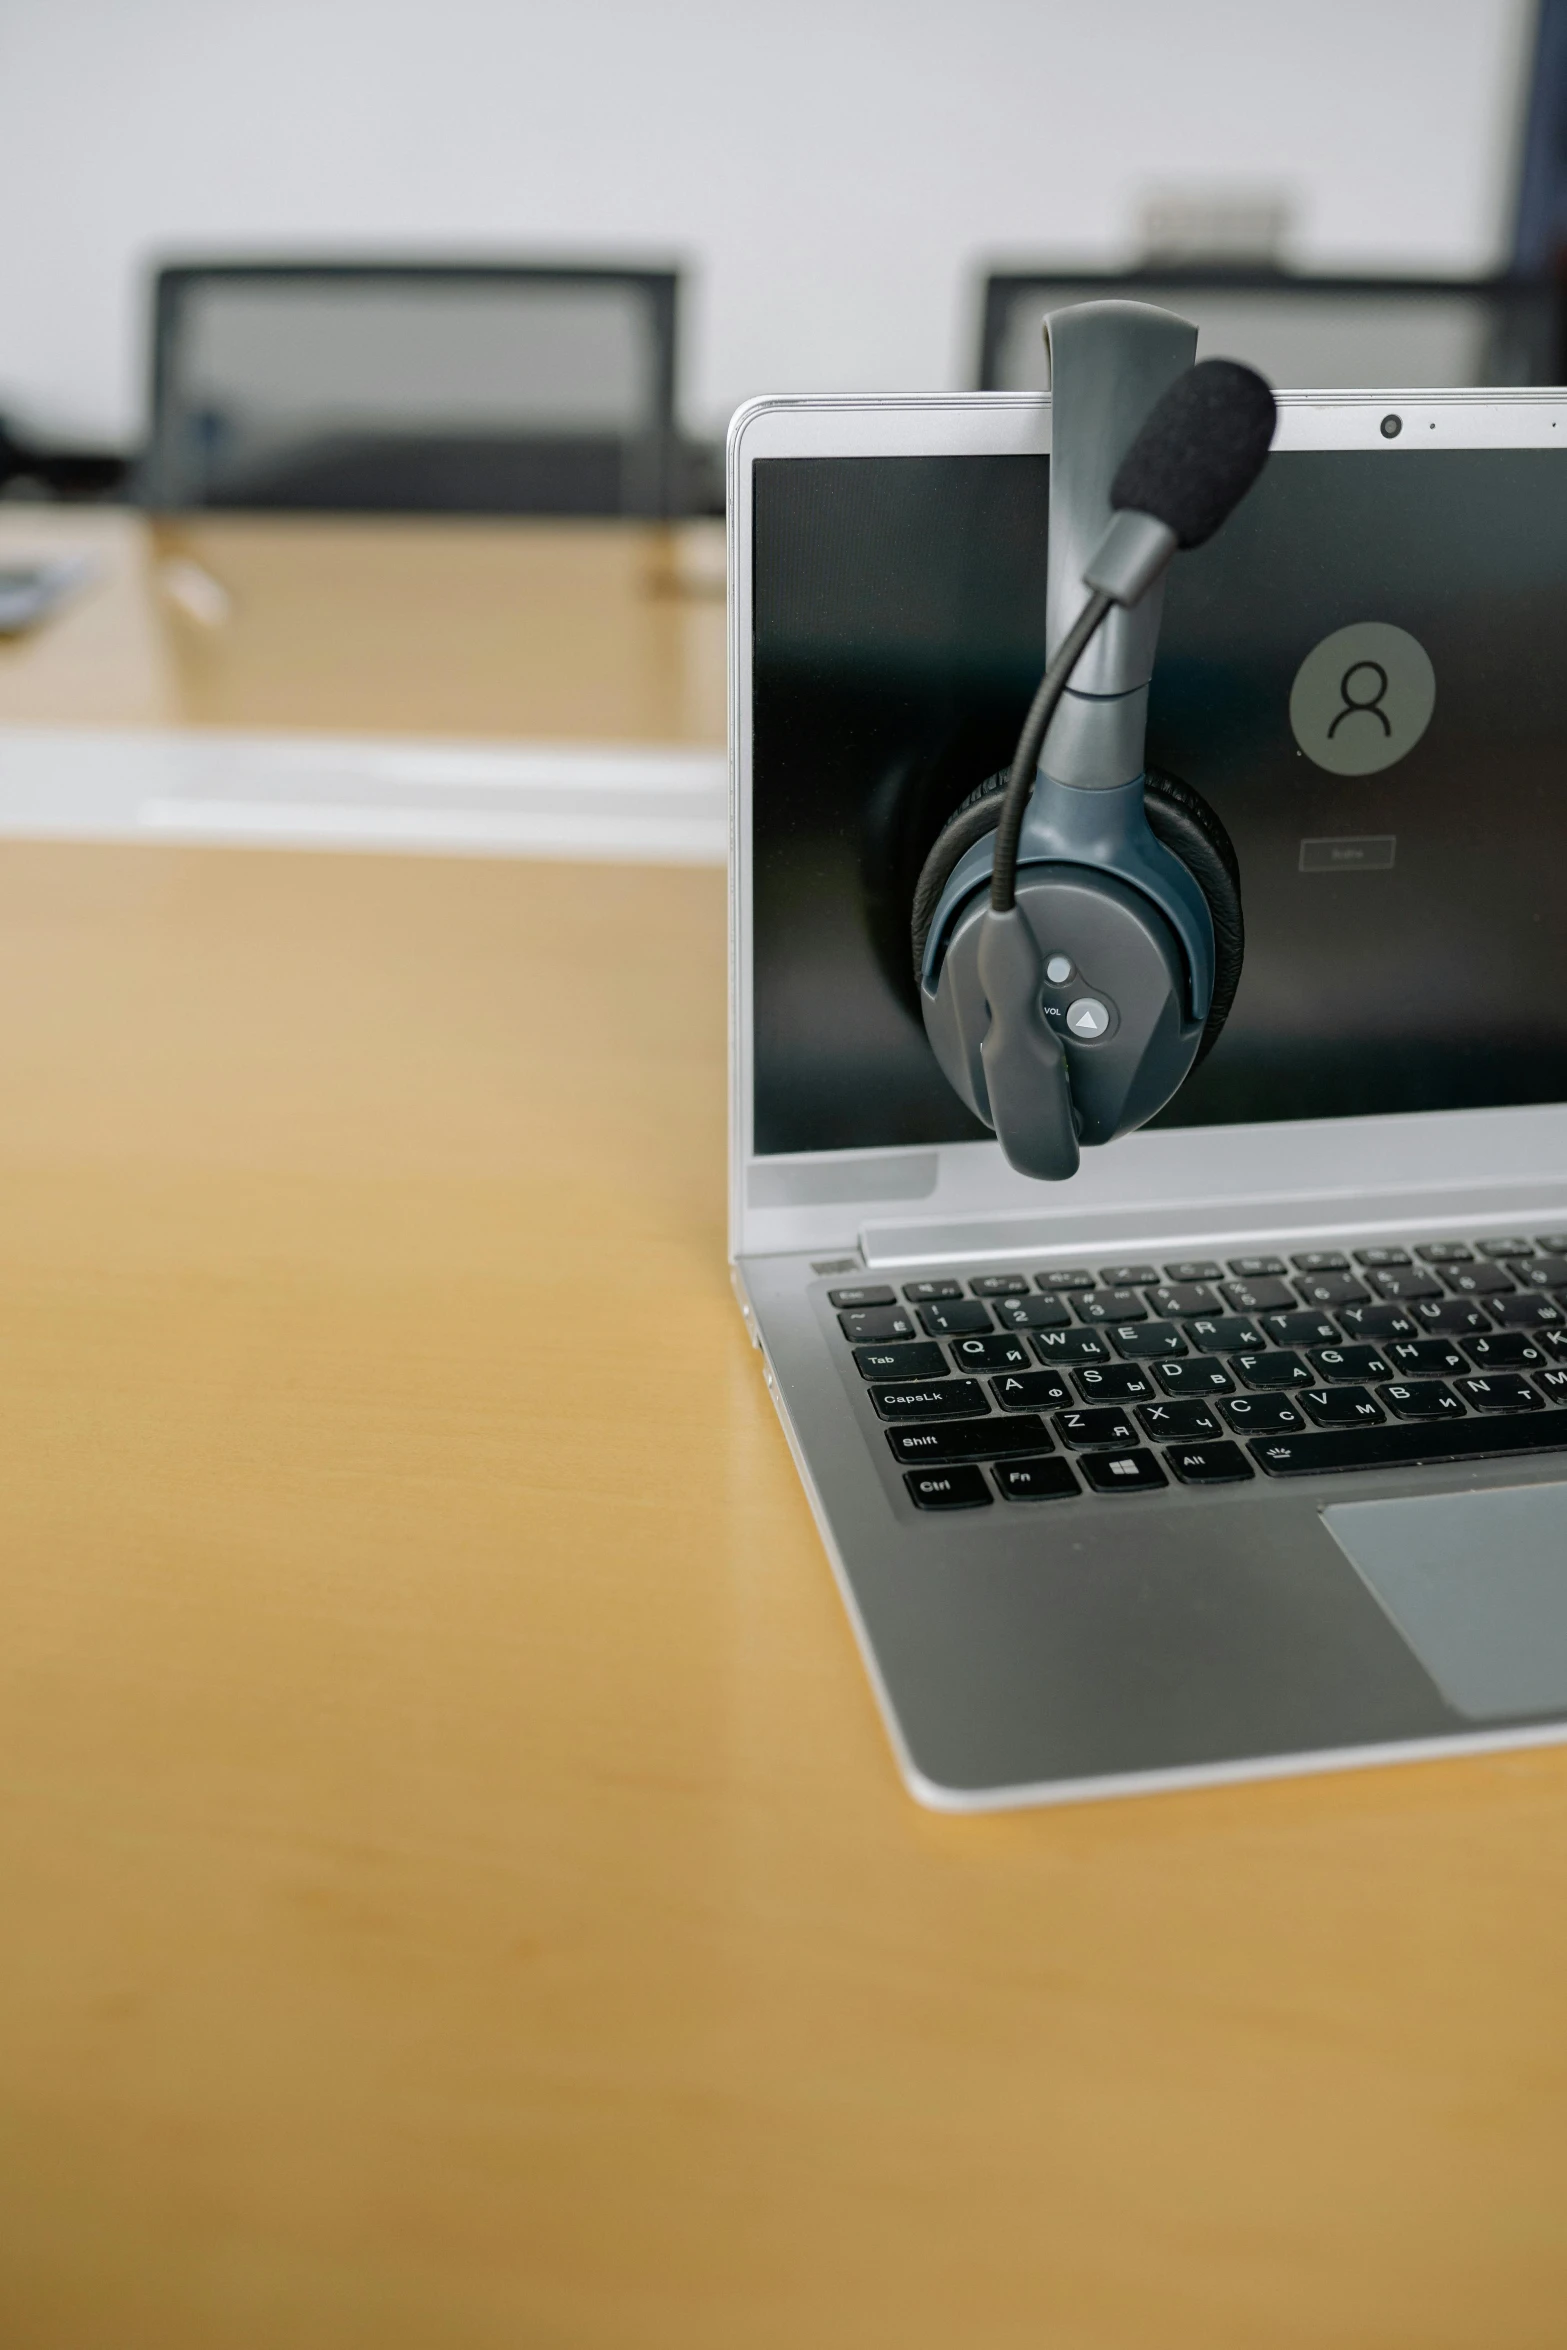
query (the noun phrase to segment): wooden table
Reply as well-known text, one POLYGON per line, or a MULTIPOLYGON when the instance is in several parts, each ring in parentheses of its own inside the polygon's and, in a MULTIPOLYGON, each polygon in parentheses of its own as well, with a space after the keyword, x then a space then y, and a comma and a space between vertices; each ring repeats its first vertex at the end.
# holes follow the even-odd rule
POLYGON ((922 1814, 898 1788, 843 1615, 724 1278, 723 885, 715 872, 9 844, 0 854, 0 2331, 7 2350, 1088 2350, 1555 2350, 1567 2330, 1567 1754, 1548 1752, 976 1821, 922 1814))
POLYGON ((56 553, 86 556, 93 580, 53 624, 21 640, 0 640, 0 723, 142 724, 355 733, 722 744, 725 738, 724 548, 721 524, 422 522, 197 516, 153 525, 124 512, 0 507, 0 562, 56 553))

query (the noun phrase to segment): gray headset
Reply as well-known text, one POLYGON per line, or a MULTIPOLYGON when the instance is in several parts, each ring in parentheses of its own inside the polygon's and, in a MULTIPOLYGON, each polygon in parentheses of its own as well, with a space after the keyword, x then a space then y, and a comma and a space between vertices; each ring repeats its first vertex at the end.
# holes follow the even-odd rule
POLYGON ((1259 376, 1231 361, 1194 362, 1196 328, 1151 305, 1114 301, 1082 305, 1050 316, 1052 435, 1046 626, 1048 663, 1010 770, 981 783, 950 817, 924 861, 912 907, 912 950, 926 1032, 945 1076, 1023 1174, 1056 1181, 1077 1172, 1082 1146, 1103 1144, 1153 1118, 1217 1040, 1239 982, 1244 942, 1239 867, 1222 822, 1195 790, 1144 766, 1147 709, 1167 566, 1175 551, 1209 537, 1261 470, 1275 426, 1274 400, 1259 376))

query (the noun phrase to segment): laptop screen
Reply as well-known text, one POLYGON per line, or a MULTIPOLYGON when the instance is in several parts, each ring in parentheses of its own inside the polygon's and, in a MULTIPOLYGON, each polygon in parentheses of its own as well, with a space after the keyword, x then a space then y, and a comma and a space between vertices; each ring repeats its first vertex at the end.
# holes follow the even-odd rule
MULTIPOLYGON (((1172 567, 1150 709, 1148 761, 1201 790, 1222 817, 1239 854, 1247 927, 1246 967, 1224 1037, 1156 1125, 1224 1124, 1563 1102, 1567 1091, 1567 455, 1546 449, 1280 453, 1219 537, 1172 567)), ((765 1155, 986 1139, 943 1079, 925 1038, 909 947, 909 904, 935 834, 968 791, 1006 764, 1043 662, 1049 460, 1023 455, 758 459, 754 469, 754 1148, 765 1155)))

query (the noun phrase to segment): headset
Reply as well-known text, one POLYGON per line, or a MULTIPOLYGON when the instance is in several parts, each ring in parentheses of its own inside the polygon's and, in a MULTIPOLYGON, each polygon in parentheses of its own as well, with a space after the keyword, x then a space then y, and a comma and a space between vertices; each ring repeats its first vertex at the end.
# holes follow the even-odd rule
POLYGON ((1045 669, 1009 770, 979 785, 945 824, 920 872, 911 914, 914 967, 927 1034, 945 1076, 1022 1174, 1057 1181, 1077 1173, 1081 1151, 1140 1127, 1164 1107, 1219 1037, 1241 974, 1244 933, 1238 860, 1220 818, 1190 786, 1144 767, 1147 707, 1168 562, 1213 534, 1261 472, 1277 424, 1274 397, 1258 374, 1230 360, 1195 361, 1196 328, 1148 304, 1104 300, 1053 313, 1044 323, 1051 364, 1052 432, 1045 669))

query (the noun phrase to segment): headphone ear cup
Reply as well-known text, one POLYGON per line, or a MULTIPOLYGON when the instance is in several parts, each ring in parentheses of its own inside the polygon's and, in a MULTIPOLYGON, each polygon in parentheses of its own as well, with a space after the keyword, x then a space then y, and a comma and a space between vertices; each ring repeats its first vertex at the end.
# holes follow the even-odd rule
POLYGON ((911 914, 911 944, 916 988, 922 983, 925 946, 929 929, 950 874, 967 850, 995 829, 1000 817, 1000 797, 1004 793, 1010 770, 1004 769, 986 779, 963 799, 940 831, 923 864, 913 898, 911 914))
POLYGON ((1244 951, 1244 922, 1238 861, 1225 827, 1215 811, 1197 791, 1174 776, 1150 768, 1145 777, 1144 805, 1149 825, 1158 840, 1186 866, 1201 889, 1214 926, 1215 974, 1211 1006, 1193 1067, 1198 1067, 1215 1046, 1232 1006, 1241 974, 1244 951))
MULTIPOLYGON (((1150 768, 1145 779, 1144 806, 1151 831, 1193 874, 1208 906, 1215 938, 1215 977, 1211 1006, 1193 1068, 1207 1058, 1223 1029, 1239 983, 1244 955, 1244 924, 1238 859, 1222 821, 1202 796, 1178 778, 1150 768)), ((950 817, 928 853, 916 886, 911 915, 911 942, 916 985, 920 984, 927 936, 947 880, 961 857, 996 826, 1009 771, 1002 769, 971 791, 950 817)))

